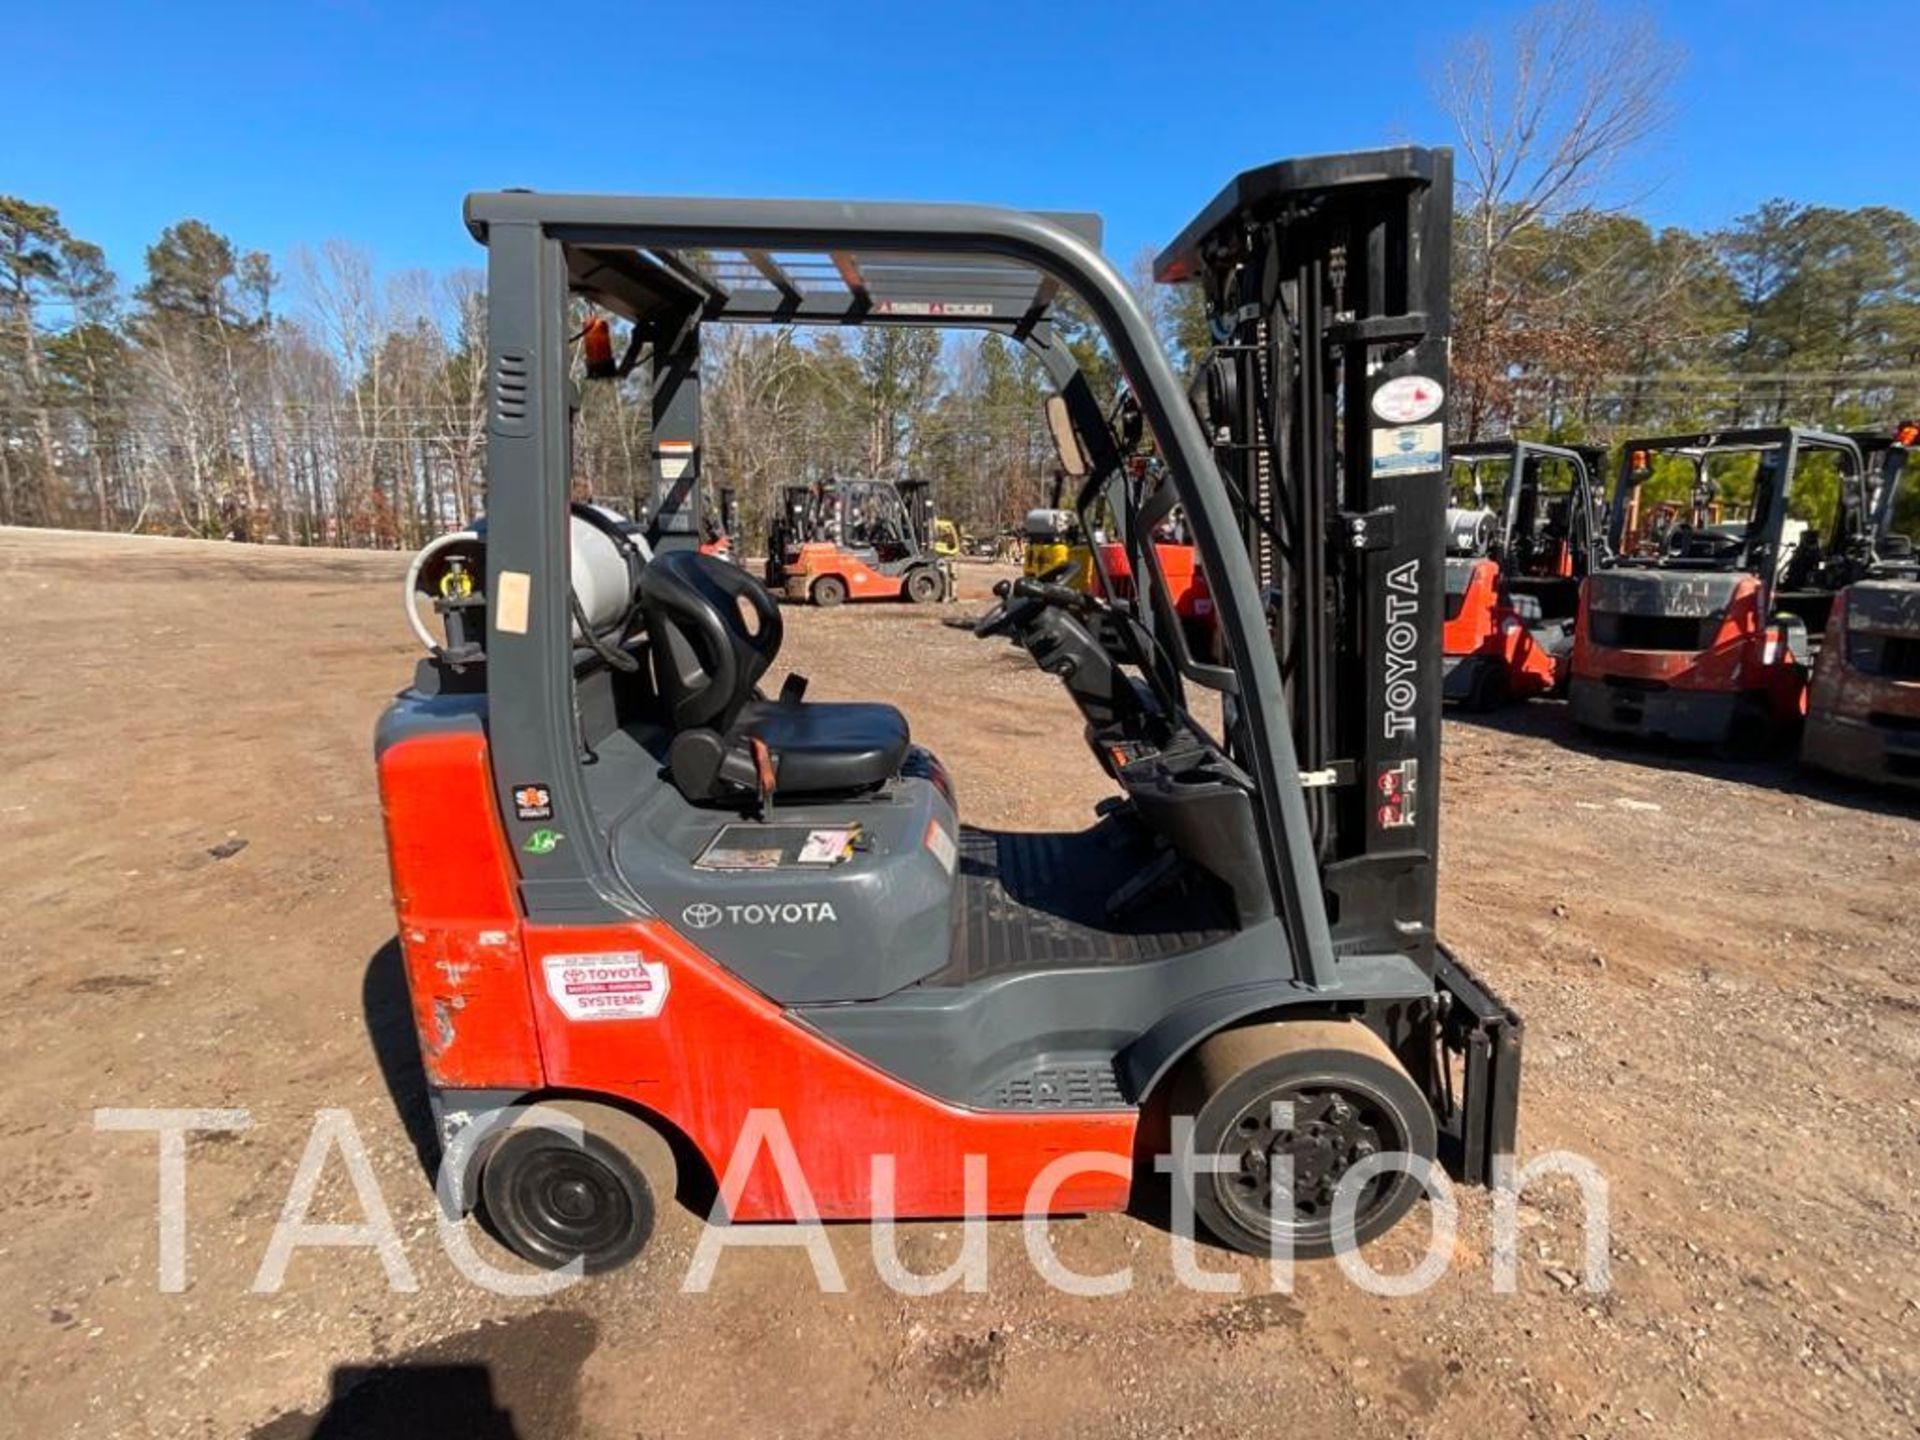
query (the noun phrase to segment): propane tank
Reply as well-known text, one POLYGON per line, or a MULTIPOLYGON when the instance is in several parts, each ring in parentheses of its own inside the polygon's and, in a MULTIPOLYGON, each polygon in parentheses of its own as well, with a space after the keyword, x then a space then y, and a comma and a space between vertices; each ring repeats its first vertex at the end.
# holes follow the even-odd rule
POLYGON ((1493 512, 1485 508, 1475 509, 1451 507, 1446 511, 1447 545, 1448 553, 1458 556, 1485 556, 1491 551, 1497 532, 1497 523, 1493 512))
POLYGON ((1029 540, 1038 541, 1057 540, 1072 534, 1078 523, 1077 515, 1071 510, 1055 508, 1039 508, 1028 511, 1023 526, 1024 533, 1029 540))
MULTIPOLYGON (((437 537, 416 553, 405 579, 404 604, 409 626, 428 652, 485 646, 486 521, 483 517, 467 528, 437 537), (445 638, 435 637, 425 618, 422 603, 440 616, 445 638)), ((627 621, 640 568, 651 558, 645 537, 630 520, 605 506, 575 504, 569 518, 570 575, 580 611, 570 629, 575 644, 585 641, 581 615, 595 636, 614 638, 627 621)))

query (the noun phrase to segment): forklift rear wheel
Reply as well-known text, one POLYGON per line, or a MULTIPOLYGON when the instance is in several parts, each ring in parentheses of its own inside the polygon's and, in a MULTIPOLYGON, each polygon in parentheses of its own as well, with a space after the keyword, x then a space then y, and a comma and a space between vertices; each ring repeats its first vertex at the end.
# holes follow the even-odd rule
MULTIPOLYGON (((1349 1020, 1295 1020, 1244 1027, 1212 1036, 1197 1049, 1176 1099, 1176 1113, 1193 1114, 1195 1154, 1226 1157, 1227 1168, 1192 1176, 1196 1214, 1219 1241, 1248 1254, 1267 1255, 1286 1242, 1299 1258, 1324 1258, 1335 1251, 1334 1195, 1341 1178, 1360 1161, 1374 1154, 1411 1155, 1430 1165, 1436 1153, 1436 1124, 1428 1101, 1386 1045, 1362 1023, 1349 1020), (1292 1166, 1291 1196, 1276 1192, 1273 1167, 1289 1159, 1292 1166)), ((1392 1227, 1415 1204, 1424 1186, 1402 1163, 1366 1180, 1354 1210, 1353 1244, 1364 1244, 1392 1227)))
POLYGON ((504 1244, 522 1258, 544 1269, 558 1269, 578 1259, 587 1274, 604 1273, 629 1262, 646 1246, 654 1231, 661 1202, 671 1202, 676 1184, 674 1153, 659 1132, 632 1115, 588 1101, 544 1100, 517 1121, 488 1153, 481 1177, 481 1199, 486 1218, 504 1244))
POLYGON ((1507 676, 1503 670, 1492 664, 1479 666, 1462 709, 1475 713, 1487 713, 1498 709, 1506 702, 1508 690, 1507 676))
POLYGON ((812 601, 816 606, 829 607, 843 603, 848 598, 848 588, 846 582, 838 576, 825 575, 819 577, 813 582, 809 593, 812 601))
POLYGON ((1719 747, 1722 758, 1739 763, 1752 763, 1767 758, 1777 740, 1770 711, 1765 701, 1749 697, 1741 701, 1731 717, 1726 734, 1719 747))
POLYGON ((942 577, 933 569, 924 568, 912 571, 907 578, 905 586, 906 599, 915 604, 932 603, 940 599, 943 588, 942 577))

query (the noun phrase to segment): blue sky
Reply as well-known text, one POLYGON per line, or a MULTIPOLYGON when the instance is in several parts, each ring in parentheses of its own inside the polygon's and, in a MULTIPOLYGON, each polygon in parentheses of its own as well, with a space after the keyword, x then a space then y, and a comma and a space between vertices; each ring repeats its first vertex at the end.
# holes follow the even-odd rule
MULTIPOLYGON (((292 246, 341 236, 371 249, 385 269, 478 263, 458 217, 462 194, 476 188, 975 200, 1103 212, 1117 260, 1166 241, 1237 168, 1288 155, 1451 137, 1427 95, 1437 56, 1450 37, 1517 12, 1512 4, 1131 3, 1066 0, 936 7, 925 3, 691 4, 418 3, 90 4, 19 6, 7 24, 9 121, 0 137, 0 190, 57 206, 74 232, 101 243, 124 278, 138 275, 143 248, 165 223, 192 215, 281 258, 292 246)), ((1699 0, 1651 8, 1688 57, 1672 127, 1640 157, 1625 184, 1651 218, 1704 227, 1775 195, 1838 205, 1885 203, 1920 212, 1920 65, 1914 64, 1914 0, 1699 0)))

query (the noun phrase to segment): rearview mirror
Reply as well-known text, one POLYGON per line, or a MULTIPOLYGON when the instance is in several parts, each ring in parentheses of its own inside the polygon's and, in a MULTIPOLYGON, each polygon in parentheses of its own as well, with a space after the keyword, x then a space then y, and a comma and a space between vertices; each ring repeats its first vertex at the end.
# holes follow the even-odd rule
POLYGON ((1090 464, 1066 402, 1063 395, 1054 394, 1045 401, 1045 413, 1053 444, 1062 469, 1073 478, 1082 480, 1089 472, 1090 464))

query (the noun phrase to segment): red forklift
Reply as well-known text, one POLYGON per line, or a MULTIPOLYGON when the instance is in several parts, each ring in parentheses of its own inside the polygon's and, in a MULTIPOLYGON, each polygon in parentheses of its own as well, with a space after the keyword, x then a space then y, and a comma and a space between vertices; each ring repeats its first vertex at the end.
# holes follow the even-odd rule
POLYGON ((1593 567, 1599 532, 1598 504, 1606 452, 1600 448, 1510 439, 1459 445, 1449 449, 1454 504, 1448 515, 1444 698, 1469 711, 1489 711, 1507 702, 1562 693, 1568 680, 1580 586, 1593 567))
POLYGON ((1609 516, 1607 552, 1582 588, 1569 695, 1574 721, 1592 731, 1715 745, 1732 758, 1758 758, 1799 734, 1816 650, 1838 590, 1867 574, 1875 560, 1861 447, 1849 436, 1801 428, 1772 427, 1631 440, 1625 446, 1609 516), (1686 501, 1642 502, 1656 475, 1683 485, 1686 501), (1827 517, 1814 513, 1822 491, 1829 483, 1834 500, 1827 517))
POLYGON ((930 483, 920 480, 837 479, 812 484, 785 486, 781 493, 781 505, 770 529, 765 575, 768 586, 789 600, 830 608, 851 601, 903 599, 919 605, 954 598, 956 587, 952 564, 935 552, 935 510, 930 483))
POLYGON ((1841 776, 1920 790, 1920 557, 1915 554, 1914 537, 1920 530, 1920 490, 1902 483, 1912 450, 1920 447, 1920 423, 1902 422, 1891 435, 1855 435, 1868 459, 1868 496, 1877 558, 1868 575, 1843 589, 1835 599, 1813 675, 1801 755, 1803 763, 1841 776))
POLYGON ((1393 384, 1446 385, 1451 155, 1404 148, 1276 164, 1240 175, 1158 260, 1162 281, 1200 285, 1240 401, 1202 426, 1135 295, 1099 250, 1097 220, 975 206, 474 194, 465 214, 489 264, 489 507, 485 528, 422 559, 417 585, 447 631, 379 722, 376 751, 401 948, 433 1111, 456 1165, 452 1193, 533 1264, 606 1270, 639 1252, 679 1175, 722 1176, 744 1134, 775 1111, 807 1187, 797 1196, 767 1155, 718 1190, 727 1220, 866 1219, 877 1209, 877 1159, 894 1156, 893 1215, 1066 1214, 1128 1207, 1178 1132, 1177 1180, 1214 1236, 1251 1253, 1321 1254, 1384 1233, 1418 1200, 1418 1165, 1438 1158, 1463 1182, 1491 1183, 1513 1152, 1522 1025, 1435 935, 1445 483, 1440 451, 1382 469, 1369 462, 1397 445, 1370 402, 1393 384), (1134 582, 1096 595, 1030 576, 1005 582, 975 633, 1012 639, 1068 692, 1086 735, 1035 734, 1036 765, 1095 764, 1117 785, 1115 800, 1031 834, 966 825, 955 781, 890 703, 810 697, 800 676, 777 683, 782 610, 756 575, 702 553, 675 506, 697 494, 699 337, 725 324, 899 324, 984 329, 1030 348, 1054 382, 1044 413, 1083 517, 1110 515, 1134 582), (643 537, 603 511, 568 507, 569 297, 650 339, 656 438, 686 445, 643 537), (1146 489, 1127 483, 1129 436, 1112 430, 1046 311, 1065 292, 1092 314, 1138 400, 1165 472, 1146 489), (1177 505, 1212 584, 1219 654, 1192 653, 1152 540, 1177 505), (986 1159, 985 1194, 973 1195, 971 1156, 986 1159))

